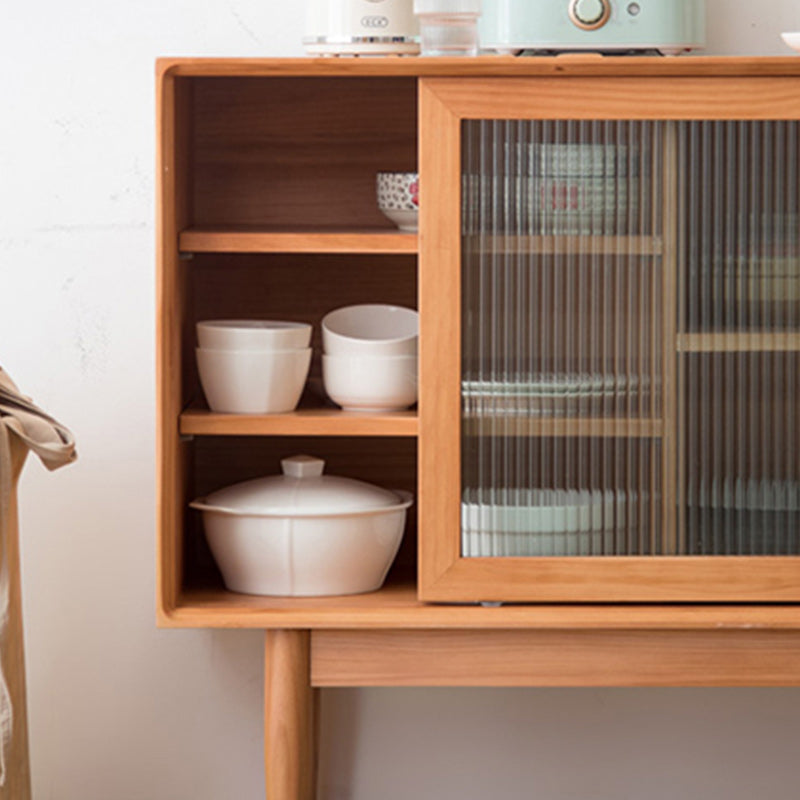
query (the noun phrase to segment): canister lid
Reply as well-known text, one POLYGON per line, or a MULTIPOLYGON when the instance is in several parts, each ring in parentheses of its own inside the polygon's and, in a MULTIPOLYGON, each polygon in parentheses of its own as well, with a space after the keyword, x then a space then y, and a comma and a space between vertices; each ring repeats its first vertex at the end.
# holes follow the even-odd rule
POLYGON ((411 500, 405 495, 350 478, 323 475, 325 460, 305 455, 297 455, 281 460, 283 474, 242 482, 219 490, 192 505, 206 509, 215 509, 241 515, 302 517, 311 516, 333 516, 408 505, 411 500))

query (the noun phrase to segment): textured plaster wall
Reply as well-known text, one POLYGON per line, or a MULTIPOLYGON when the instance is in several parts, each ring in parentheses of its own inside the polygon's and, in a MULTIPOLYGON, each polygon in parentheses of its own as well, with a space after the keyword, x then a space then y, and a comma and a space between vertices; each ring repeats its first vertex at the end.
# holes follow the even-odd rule
MULTIPOLYGON (((302 3, 271 0, 142 0, 138 3, 45 0, 2 5, 0 34, 0 362, 40 404, 75 430, 82 454, 78 464, 52 475, 31 460, 21 490, 24 586, 34 787, 37 800, 235 800, 262 797, 262 636, 256 632, 158 631, 154 623, 154 59, 160 55, 301 55, 302 3)), ((784 800, 797 794, 800 692, 793 690, 442 690, 335 690, 323 694, 322 797, 328 800, 499 798, 623 800, 692 797, 708 800, 784 800)), ((800 4, 786 0, 709 0, 709 53, 788 54, 778 39, 780 30, 800 30, 800 4)))

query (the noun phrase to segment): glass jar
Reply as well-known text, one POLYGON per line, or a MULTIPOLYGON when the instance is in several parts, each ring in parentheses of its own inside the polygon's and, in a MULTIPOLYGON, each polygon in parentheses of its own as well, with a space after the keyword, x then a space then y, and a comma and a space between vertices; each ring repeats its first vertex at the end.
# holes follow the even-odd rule
POLYGON ((415 0, 414 11, 419 20, 421 40, 421 55, 426 56, 475 56, 478 51, 478 40, 477 23, 481 10, 480 0, 415 0))

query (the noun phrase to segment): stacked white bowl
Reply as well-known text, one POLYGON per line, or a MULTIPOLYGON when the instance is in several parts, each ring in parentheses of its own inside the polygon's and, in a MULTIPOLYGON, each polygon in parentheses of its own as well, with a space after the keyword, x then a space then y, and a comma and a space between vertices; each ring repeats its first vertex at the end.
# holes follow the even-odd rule
POLYGON ((312 351, 310 344, 312 328, 308 323, 247 319, 241 320, 210 320, 198 322, 196 326, 199 346, 196 351, 199 376, 210 409, 215 412, 260 414, 289 412, 296 408, 303 390, 309 370, 312 351))
POLYGON ((322 359, 323 382, 327 395, 345 410, 371 412, 385 412, 405 409, 417 402, 417 387, 419 320, 417 311, 404 307, 381 304, 364 304, 339 308, 326 315, 322 321, 323 354, 322 359))

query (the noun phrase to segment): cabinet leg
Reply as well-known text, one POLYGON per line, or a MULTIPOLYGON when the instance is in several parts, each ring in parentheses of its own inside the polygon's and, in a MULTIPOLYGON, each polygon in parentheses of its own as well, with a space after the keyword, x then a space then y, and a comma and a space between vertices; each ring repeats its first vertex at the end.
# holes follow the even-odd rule
POLYGON ((279 630, 266 632, 265 655, 265 727, 264 732, 265 754, 266 800, 314 800, 316 789, 316 741, 314 692, 310 683, 310 632, 295 630, 279 630))

